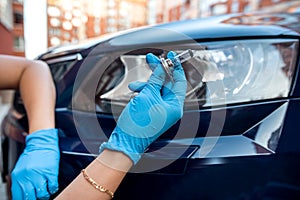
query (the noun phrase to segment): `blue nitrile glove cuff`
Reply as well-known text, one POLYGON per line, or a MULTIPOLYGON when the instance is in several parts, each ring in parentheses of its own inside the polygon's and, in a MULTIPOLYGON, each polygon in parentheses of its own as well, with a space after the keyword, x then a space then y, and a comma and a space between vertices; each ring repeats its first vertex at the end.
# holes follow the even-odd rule
POLYGON ((40 148, 52 150, 57 152, 58 153, 59 153, 58 140, 58 130, 53 128, 54 129, 45 129, 34 132, 26 136, 26 147, 24 151, 29 148, 31 150, 38 149, 40 148))
POLYGON ((132 147, 136 145, 137 144, 130 144, 127 146, 125 148, 123 144, 132 143, 136 142, 138 145, 140 141, 136 141, 137 139, 123 132, 122 132, 120 128, 116 127, 112 133, 108 141, 109 142, 104 142, 101 146, 100 144, 99 152, 101 153, 104 149, 108 149, 114 151, 118 151, 123 153, 129 157, 132 161, 134 164, 134 165, 140 160, 142 152, 137 153, 137 151, 130 148, 132 147))

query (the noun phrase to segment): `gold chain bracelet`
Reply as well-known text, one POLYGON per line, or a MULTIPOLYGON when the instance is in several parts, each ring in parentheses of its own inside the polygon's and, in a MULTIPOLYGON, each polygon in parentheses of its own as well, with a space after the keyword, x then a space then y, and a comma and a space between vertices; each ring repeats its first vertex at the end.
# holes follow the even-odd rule
POLYGON ((85 169, 82 169, 81 171, 83 175, 84 178, 96 189, 107 194, 112 198, 114 197, 114 193, 104 187, 100 185, 91 178, 88 175, 85 169))

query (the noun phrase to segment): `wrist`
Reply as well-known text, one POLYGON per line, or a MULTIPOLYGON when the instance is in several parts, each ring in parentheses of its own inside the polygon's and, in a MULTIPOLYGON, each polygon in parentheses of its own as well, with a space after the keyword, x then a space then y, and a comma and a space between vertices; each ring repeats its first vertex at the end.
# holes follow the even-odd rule
POLYGON ((105 148, 97 158, 98 161, 103 164, 112 169, 120 171, 125 172, 129 171, 133 164, 133 162, 127 155, 122 152, 113 150, 106 149, 105 148))
POLYGON ((135 165, 140 160, 141 156, 144 152, 144 145, 145 147, 147 142, 146 140, 145 142, 146 138, 144 138, 134 137, 131 135, 124 132, 117 126, 114 130, 110 136, 108 141, 101 144, 99 150, 100 153, 104 151, 106 149, 108 150, 120 152, 127 156, 133 163, 135 165))
POLYGON ((58 150, 58 130, 54 128, 49 128, 51 129, 44 129, 36 131, 26 136, 26 148, 29 146, 43 149, 45 148, 50 149, 54 149, 58 150))
POLYGON ((115 143, 108 141, 109 142, 104 142, 104 143, 100 145, 99 151, 101 154, 106 150, 113 152, 117 152, 122 155, 127 157, 131 162, 131 163, 135 165, 140 159, 141 157, 141 153, 133 152, 132 151, 127 149, 128 147, 128 145, 126 149, 124 145, 120 145, 119 143, 115 143))
POLYGON ((29 129, 28 134, 29 135, 33 133, 37 132, 41 130, 46 130, 55 129, 53 125, 49 124, 49 125, 38 126, 34 125, 30 125, 29 129))

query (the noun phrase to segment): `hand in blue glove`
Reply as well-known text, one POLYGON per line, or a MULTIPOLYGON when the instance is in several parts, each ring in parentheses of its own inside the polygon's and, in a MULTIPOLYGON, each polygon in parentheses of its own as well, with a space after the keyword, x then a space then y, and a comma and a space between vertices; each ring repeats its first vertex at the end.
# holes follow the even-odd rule
POLYGON ((12 173, 12 195, 14 200, 20 200, 27 199, 31 200, 38 199, 49 199, 51 194, 54 194, 58 189, 58 174, 60 154, 58 144, 58 134, 57 129, 46 129, 32 133, 26 137, 26 147, 18 160, 14 169, 12 173))
MULTIPOLYGON (((147 83, 134 83, 129 86, 130 89, 140 93, 132 99, 123 110, 118 120, 117 124, 108 141, 100 146, 100 152, 106 149, 123 152, 126 155, 136 164, 147 147, 182 117, 183 113, 183 107, 186 91, 186 78, 181 64, 177 62, 174 68, 173 73, 174 83, 165 80, 166 76, 160 61, 157 57, 152 54, 147 54, 146 59, 153 72, 147 83)), ((167 57, 173 59, 177 55, 173 52, 169 52, 167 57)))

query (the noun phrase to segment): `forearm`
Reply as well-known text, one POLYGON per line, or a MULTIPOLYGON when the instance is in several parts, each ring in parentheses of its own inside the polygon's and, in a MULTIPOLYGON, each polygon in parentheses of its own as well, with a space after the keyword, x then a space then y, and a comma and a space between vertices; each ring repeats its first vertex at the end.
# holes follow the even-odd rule
MULTIPOLYGON (((86 169, 86 171, 90 177, 100 185, 104 187, 113 192, 115 192, 117 188, 132 165, 132 161, 128 157, 121 153, 116 151, 104 150, 86 169)), ((74 181, 55 199, 57 200, 78 199, 82 199, 89 200, 110 199, 110 196, 108 194, 101 192, 97 190, 83 178, 83 176, 81 172, 74 181)))
POLYGON ((55 89, 51 74, 49 68, 47 64, 41 61, 28 60, 28 59, 21 57, 2 55, 0 55, 0 89, 19 89, 22 97, 29 120, 29 126, 30 128, 29 133, 42 129, 50 128, 54 128, 54 119, 55 97, 56 99, 55 89))
POLYGON ((19 87, 26 111, 28 116, 29 126, 29 133, 42 129, 53 128, 55 127, 54 113, 55 105, 55 99, 56 97, 54 84, 48 67, 45 63, 36 61, 24 70, 20 80, 19 87))

